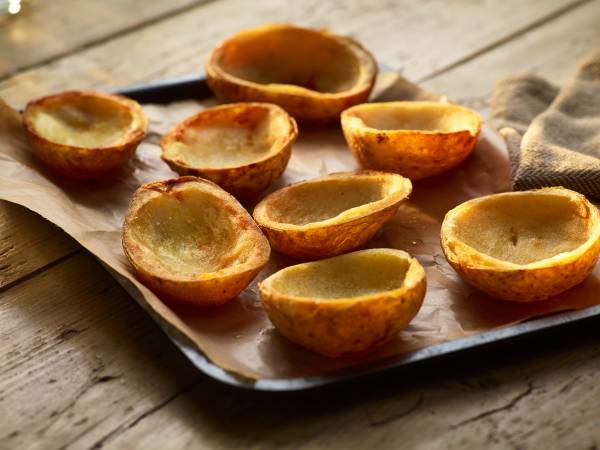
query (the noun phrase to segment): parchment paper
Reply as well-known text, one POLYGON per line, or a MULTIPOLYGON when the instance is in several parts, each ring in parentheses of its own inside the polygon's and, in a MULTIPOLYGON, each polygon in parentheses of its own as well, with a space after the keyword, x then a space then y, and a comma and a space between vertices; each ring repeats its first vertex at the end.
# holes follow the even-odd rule
MULTIPOLYGON (((129 164, 111 178, 90 182, 74 182, 58 178, 39 164, 30 153, 22 132, 19 114, 0 102, 0 198, 25 206, 63 229, 103 262, 131 281, 140 291, 148 307, 188 337, 212 362, 229 371, 255 379, 287 378, 326 374, 380 358, 392 359, 413 350, 516 323, 531 318, 562 310, 582 308, 600 303, 599 268, 583 283, 556 299, 532 304, 518 304, 493 300, 467 286, 446 263, 439 244, 439 230, 445 211, 470 198, 509 189, 509 164, 502 139, 485 127, 481 139, 471 156, 457 168, 440 176, 415 183, 411 199, 403 204, 394 219, 369 243, 367 247, 391 247, 405 250, 417 257, 426 270, 428 286, 422 309, 407 329, 401 332, 395 341, 366 357, 333 359, 318 356, 287 341, 271 325, 262 309, 257 295, 256 282, 293 261, 274 252, 268 266, 240 296, 225 306, 199 309, 183 309, 165 304, 137 280, 121 248, 120 228, 131 194, 142 183, 176 176, 159 157, 158 141, 162 133, 187 116, 215 103, 211 100, 202 102, 186 102, 163 106, 144 105, 150 119, 150 132, 129 164)), ((313 129, 301 126, 299 138, 293 149, 291 161, 284 175, 271 190, 290 183, 334 172, 351 170, 357 167, 337 126, 326 129, 313 129)), ((436 95, 422 91, 396 75, 386 74, 378 80, 373 100, 438 99, 436 95)))

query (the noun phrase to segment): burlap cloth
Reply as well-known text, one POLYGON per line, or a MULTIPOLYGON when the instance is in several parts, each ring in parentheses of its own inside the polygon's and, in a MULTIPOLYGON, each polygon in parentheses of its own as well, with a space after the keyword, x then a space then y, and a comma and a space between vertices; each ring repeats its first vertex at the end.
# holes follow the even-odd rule
POLYGON ((581 63, 573 78, 559 88, 538 76, 530 74, 511 75, 497 82, 492 102, 492 122, 506 140, 511 160, 512 186, 515 191, 550 186, 564 186, 600 200, 600 52, 596 52, 581 63))

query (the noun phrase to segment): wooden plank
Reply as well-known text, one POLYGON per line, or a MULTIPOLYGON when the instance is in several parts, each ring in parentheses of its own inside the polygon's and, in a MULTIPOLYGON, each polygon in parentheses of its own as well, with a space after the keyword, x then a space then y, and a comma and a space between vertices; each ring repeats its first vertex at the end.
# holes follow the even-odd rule
POLYGON ((37 215, 20 206, 2 201, 0 205, 0 293, 13 283, 49 264, 73 254, 79 249, 79 245, 61 230, 37 215))
POLYGON ((98 440, 120 424, 137 417, 166 401, 176 392, 198 381, 200 375, 169 342, 151 320, 89 255, 82 253, 5 292, 0 303, 0 409, 2 413, 0 424, 0 448, 60 448, 84 439, 88 442, 98 440))
POLYGON ((204 386, 198 386, 130 426, 124 426, 105 441, 103 448, 116 449, 127 447, 190 448, 199 445, 212 449, 247 448, 308 449, 316 448, 363 449, 367 448, 464 449, 547 448, 552 441, 551 448, 592 448, 600 442, 597 396, 600 392, 596 380, 600 372, 600 337, 589 329, 586 335, 561 343, 556 339, 550 342, 553 347, 518 349, 498 358, 479 354, 476 361, 465 358, 458 361, 461 366, 443 365, 419 373, 392 375, 369 384, 364 383, 331 390, 282 396, 251 395, 216 388, 209 390, 204 386))
POLYGON ((21 13, 13 17, 0 17, 0 78, 5 77, 11 73, 67 54, 77 49, 90 45, 126 30, 148 25, 162 17, 177 14, 203 2, 196 0, 125 0, 86 1, 82 0, 54 0, 50 1, 24 1, 21 13))
POLYGON ((0 84, 0 95, 15 106, 22 106, 28 99, 66 88, 108 87, 202 71, 207 53, 219 40, 241 29, 269 22, 293 22, 297 24, 316 27, 328 27, 336 32, 355 36, 382 61, 413 79, 424 77, 526 29, 532 24, 547 20, 566 10, 576 7, 587 0, 533 0, 526 2, 511 0, 500 2, 474 2, 467 0, 453 2, 452 9, 433 0, 415 3, 408 0, 381 3, 378 7, 356 0, 342 3, 314 0, 299 2, 272 0, 253 4, 251 8, 241 0, 224 0, 202 6, 177 16, 51 63, 43 67, 23 72, 0 84))
POLYGON ((572 10, 548 25, 531 32, 455 69, 427 80, 424 84, 427 88, 446 93, 453 100, 480 110, 487 115, 495 81, 511 73, 529 71, 546 78, 553 83, 559 84, 572 75, 579 60, 589 52, 595 50, 600 40, 600 0, 594 1, 572 10))

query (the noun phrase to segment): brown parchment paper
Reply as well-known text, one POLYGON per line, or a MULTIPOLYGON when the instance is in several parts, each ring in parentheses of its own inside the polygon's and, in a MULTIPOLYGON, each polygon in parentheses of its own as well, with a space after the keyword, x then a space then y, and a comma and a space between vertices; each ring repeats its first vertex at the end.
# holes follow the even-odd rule
MULTIPOLYGON (((121 249, 120 227, 131 195, 141 183, 177 176, 159 159, 158 141, 162 133, 187 116, 214 103, 210 100, 201 102, 185 102, 164 106, 144 105, 150 119, 150 132, 129 164, 111 178, 92 182, 73 182, 54 177, 31 156, 22 132, 19 114, 0 102, 0 198, 25 206, 59 226, 111 268, 131 281, 142 294, 145 305, 189 338, 212 362, 229 371, 254 379, 282 379, 326 374, 381 359, 392 360, 410 351, 466 336, 510 325, 530 318, 564 310, 582 308, 600 303, 600 271, 598 267, 585 282, 556 299, 534 304, 518 304, 493 300, 467 286, 446 263, 439 244, 439 229, 446 211, 467 199, 509 189, 509 164, 503 141, 495 134, 485 127, 480 141, 471 156, 456 169, 437 177, 414 183, 413 194, 396 215, 367 246, 372 247, 391 247, 405 250, 417 257, 426 270, 428 285, 423 307, 408 328, 400 333, 396 340, 371 355, 359 358, 330 359, 313 354, 285 340, 271 325, 261 307, 255 282, 293 261, 274 252, 268 266, 240 296, 225 306, 200 309, 183 309, 166 305, 137 280, 121 249)), ((344 141, 339 125, 326 129, 302 128, 289 165, 283 177, 271 190, 290 183, 334 172, 351 170, 357 167, 344 141)), ((374 95, 374 101, 405 99, 438 99, 437 95, 420 90, 396 75, 386 74, 379 78, 374 95)))

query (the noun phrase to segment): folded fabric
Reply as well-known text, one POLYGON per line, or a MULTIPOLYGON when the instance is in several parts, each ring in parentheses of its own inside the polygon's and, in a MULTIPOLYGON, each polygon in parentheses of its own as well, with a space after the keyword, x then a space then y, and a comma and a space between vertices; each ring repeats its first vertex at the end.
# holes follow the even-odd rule
POLYGON ((492 102, 492 122, 500 131, 507 143, 511 161, 513 189, 519 190, 551 186, 563 186, 580 192, 586 195, 600 199, 600 52, 583 61, 572 79, 559 89, 538 76, 530 74, 512 75, 497 82, 492 102))

